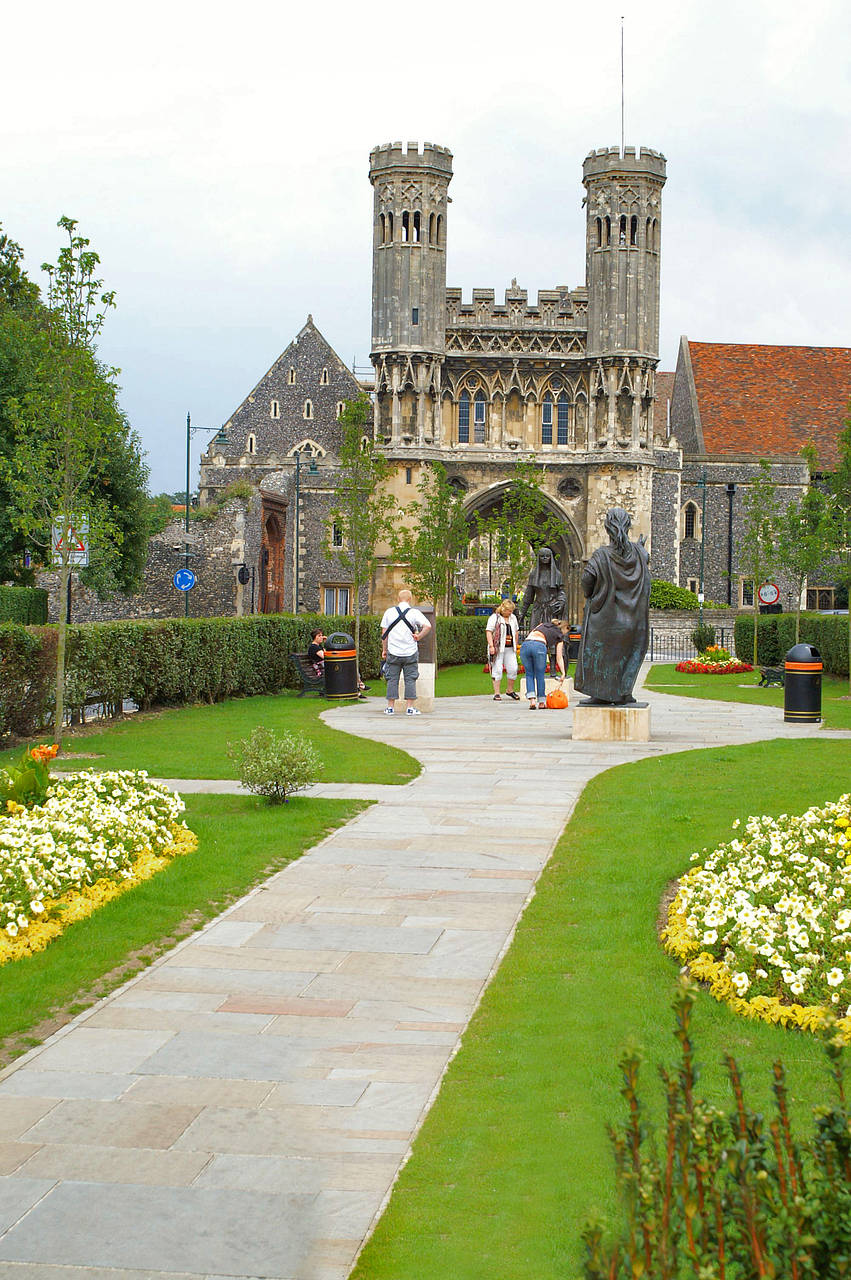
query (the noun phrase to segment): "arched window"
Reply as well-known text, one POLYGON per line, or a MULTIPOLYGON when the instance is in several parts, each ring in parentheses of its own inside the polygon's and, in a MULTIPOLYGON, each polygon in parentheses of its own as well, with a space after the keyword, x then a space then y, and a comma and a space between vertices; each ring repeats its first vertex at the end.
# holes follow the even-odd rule
POLYGON ((542 444, 551 445, 553 441, 553 400, 552 395, 548 392, 545 396, 542 404, 541 419, 541 440, 542 444))
POLYGON ((605 245, 608 246, 611 244, 611 218, 607 215, 605 219, 605 245))
POLYGON ((331 545, 337 548, 342 547, 344 541, 342 528, 336 523, 332 523, 332 532, 331 545))
POLYGON ((619 246, 626 246, 627 242, 627 220, 625 215, 621 215, 619 222, 619 246))
POLYGON ((603 241, 603 225, 602 220, 599 216, 596 220, 597 242, 597 247, 602 247, 603 241))
POLYGON ((485 443, 486 411, 486 398, 480 390, 475 396, 474 407, 474 443, 485 443))
POLYGON ((255 454, 256 440, 254 434, 249 434, 246 443, 246 450, 248 454, 255 454))
POLYGON ((436 232, 436 239, 435 243, 439 247, 443 245, 443 215, 437 215, 436 232))
POLYGON ((470 397, 468 391, 463 391, 459 397, 458 412, 458 439, 459 443, 469 443, 470 409, 470 397))
POLYGON ((328 385, 329 379, 328 372, 328 368, 323 368, 322 372, 320 376, 320 385, 328 385))
POLYGON ((652 221, 652 228, 651 232, 652 236, 652 247, 654 251, 658 249, 659 245, 658 226, 658 219, 654 218, 652 221))
POLYGON ((559 397, 557 404, 557 443, 560 445, 568 445, 569 405, 567 397, 563 391, 559 397))
POLYGON ((435 244, 435 238, 436 218, 434 213, 429 214, 428 231, 428 241, 430 245, 435 244))
POLYGON ((408 211, 403 211, 402 216, 402 231, 401 238, 403 243, 408 243, 410 239, 410 215, 408 211))
POLYGON ((278 399, 272 399, 270 402, 270 418, 276 419, 280 417, 280 405, 278 399))
POLYGON ((387 236, 386 243, 392 243, 394 236, 394 216, 391 210, 387 214, 387 236))
POLYGON ((295 385, 296 379, 296 371, 294 367, 290 367, 288 374, 288 385, 295 385))
POLYGON ((421 243, 421 215, 419 211, 415 211, 413 215, 413 233, 412 238, 414 243, 421 243))
POLYGON ((380 213, 380 243, 383 245, 386 241, 386 224, 385 213, 380 213))
POLYGON ((312 401, 308 399, 304 402, 303 413, 303 417, 306 419, 313 419, 313 408, 312 401))
POLYGON ((341 401, 337 402, 336 409, 336 418, 339 420, 342 416, 345 406, 345 402, 341 401))
POLYGON ((697 508, 694 503, 688 503, 685 508, 684 513, 684 538, 693 538, 696 536, 697 516, 697 508))
POLYGON ((636 215, 633 215, 630 220, 630 246, 637 246, 638 219, 636 215))

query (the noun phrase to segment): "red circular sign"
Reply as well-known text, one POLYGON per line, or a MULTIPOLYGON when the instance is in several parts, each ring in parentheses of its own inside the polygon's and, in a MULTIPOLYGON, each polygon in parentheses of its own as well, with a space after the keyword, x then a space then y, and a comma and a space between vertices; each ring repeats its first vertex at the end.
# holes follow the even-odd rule
POLYGON ((765 582, 758 588, 758 598, 760 603, 766 605, 772 605, 778 602, 780 595, 780 591, 776 584, 769 582, 765 582))

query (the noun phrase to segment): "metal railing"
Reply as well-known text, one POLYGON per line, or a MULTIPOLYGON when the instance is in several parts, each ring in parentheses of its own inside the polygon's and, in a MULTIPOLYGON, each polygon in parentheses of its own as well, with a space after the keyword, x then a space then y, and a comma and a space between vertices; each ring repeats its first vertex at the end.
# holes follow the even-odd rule
MULTIPOLYGON (((690 630, 676 629, 662 629, 651 626, 648 655, 651 662, 678 662, 695 658, 698 652, 691 638, 690 630)), ((733 642, 733 628, 716 628, 715 644, 729 650, 733 642)))

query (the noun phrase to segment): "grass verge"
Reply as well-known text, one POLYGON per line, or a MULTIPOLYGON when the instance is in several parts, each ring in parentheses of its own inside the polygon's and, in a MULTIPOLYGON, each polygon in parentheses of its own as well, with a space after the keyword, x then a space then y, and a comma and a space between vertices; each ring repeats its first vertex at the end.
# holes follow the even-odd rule
MULTIPOLYGON (((135 714, 120 722, 100 725, 64 738, 65 758, 74 768, 143 769, 155 777, 217 779, 237 777, 236 767, 227 752, 228 743, 247 736, 259 723, 273 730, 301 733, 316 749, 324 766, 319 782, 406 783, 421 772, 419 763, 402 750, 331 729, 318 718, 332 704, 314 697, 301 698, 288 692, 279 695, 227 700, 219 703, 135 714)), ((19 751, 2 752, 0 765, 16 757, 19 751)))
POLYGON ((44 951, 3 966, 0 970, 0 1061, 3 1065, 41 1040, 68 1019, 123 982, 232 903, 366 807, 367 802, 294 798, 285 806, 269 806, 250 796, 188 795, 186 799, 186 823, 200 838, 197 851, 175 858, 167 868, 69 928, 44 951))
MULTIPOLYGON (((691 674, 677 672, 673 664, 654 664, 651 668, 644 686, 659 692, 690 697, 738 702, 784 708, 784 688, 776 686, 758 688, 759 672, 734 675, 691 674)), ((822 710, 824 727, 835 729, 851 729, 851 701, 847 679, 824 674, 822 681, 822 710)))
MULTIPOLYGON (((727 837, 733 820, 751 813, 796 811, 849 789, 851 743, 807 740, 761 743, 657 757, 611 770, 590 782, 546 869, 499 972, 486 992, 381 1220, 353 1274, 353 1280, 575 1280, 581 1275, 580 1230, 591 1211, 616 1212, 616 1199, 606 1125, 622 1118, 617 1056, 628 1041, 639 1042, 645 1050, 644 1091, 653 1117, 662 1119, 656 1064, 676 1060, 670 1006, 677 969, 658 944, 656 930, 660 901, 668 883, 688 868, 690 853, 727 837)), ((696 1004, 694 1026, 702 1089, 709 1098, 728 1101, 729 1092, 720 1059, 726 1050, 736 1054, 743 1069, 749 1103, 757 1110, 770 1108, 770 1063, 781 1055, 787 1067, 793 1111, 810 1131, 809 1110, 829 1095, 822 1050, 812 1037, 742 1020, 703 994, 696 1004)))

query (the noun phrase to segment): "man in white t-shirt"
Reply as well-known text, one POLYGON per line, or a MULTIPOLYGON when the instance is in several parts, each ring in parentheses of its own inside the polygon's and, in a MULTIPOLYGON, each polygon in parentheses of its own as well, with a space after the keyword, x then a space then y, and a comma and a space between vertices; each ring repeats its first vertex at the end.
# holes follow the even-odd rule
POLYGON ((387 705, 383 714, 392 715, 399 692, 400 675, 404 674, 404 688, 407 704, 406 715, 411 716, 422 714, 413 705, 416 695, 416 683, 419 675, 418 660, 418 642, 431 631, 431 624, 421 612, 412 606, 412 593, 407 589, 401 589, 398 594, 398 604, 386 609, 381 621, 382 658, 385 664, 387 705))

